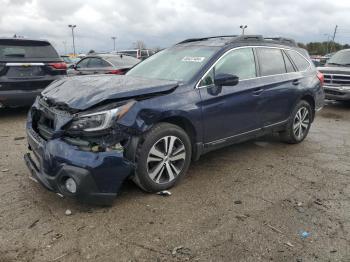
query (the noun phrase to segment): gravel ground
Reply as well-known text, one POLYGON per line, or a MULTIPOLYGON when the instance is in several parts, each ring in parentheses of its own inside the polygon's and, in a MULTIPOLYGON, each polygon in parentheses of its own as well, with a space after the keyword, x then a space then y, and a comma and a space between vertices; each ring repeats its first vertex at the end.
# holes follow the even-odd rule
POLYGON ((113 207, 105 208, 82 205, 70 199, 62 199, 30 180, 22 157, 26 150, 24 125, 26 109, 0 110, 0 261, 350 261, 350 106, 330 102, 318 115, 306 140, 300 145, 288 145, 281 143, 273 136, 229 147, 207 154, 191 165, 188 174, 179 185, 171 190, 173 196, 167 197, 144 193, 130 182, 126 183, 121 194, 115 201, 113 207), (305 231, 311 234, 304 239, 300 238, 300 233, 305 231), (64 215, 67 208, 73 212, 70 216, 64 215))

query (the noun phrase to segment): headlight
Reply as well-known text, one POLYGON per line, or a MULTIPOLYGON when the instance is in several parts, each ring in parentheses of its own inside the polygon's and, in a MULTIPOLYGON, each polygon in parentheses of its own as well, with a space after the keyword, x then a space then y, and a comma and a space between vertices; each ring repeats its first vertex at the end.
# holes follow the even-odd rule
POLYGON ((114 122, 128 112, 131 107, 136 101, 132 101, 122 106, 111 110, 104 111, 88 114, 82 115, 75 119, 69 126, 68 130, 73 131, 85 131, 87 132, 100 131, 111 127, 114 122))

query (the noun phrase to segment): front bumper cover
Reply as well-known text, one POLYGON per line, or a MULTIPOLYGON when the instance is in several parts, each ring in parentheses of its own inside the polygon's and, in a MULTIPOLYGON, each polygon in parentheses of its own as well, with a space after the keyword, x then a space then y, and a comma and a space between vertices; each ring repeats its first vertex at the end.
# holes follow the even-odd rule
POLYGON ((341 86, 329 86, 325 85, 324 87, 325 93, 325 98, 327 99, 340 100, 347 101, 345 100, 350 100, 350 88, 348 87, 345 88, 341 86))
POLYGON ((123 182, 132 172, 133 168, 133 164, 124 158, 123 153, 115 151, 94 153, 80 150, 78 147, 68 144, 59 138, 46 141, 41 138, 32 128, 27 126, 27 136, 29 147, 32 152, 24 155, 25 162, 33 178, 38 181, 46 188, 51 191, 70 197, 76 197, 79 201, 93 204, 110 205, 116 196, 123 182), (77 192, 73 194, 67 191, 64 186, 64 182, 69 177, 73 178, 77 184, 77 192))

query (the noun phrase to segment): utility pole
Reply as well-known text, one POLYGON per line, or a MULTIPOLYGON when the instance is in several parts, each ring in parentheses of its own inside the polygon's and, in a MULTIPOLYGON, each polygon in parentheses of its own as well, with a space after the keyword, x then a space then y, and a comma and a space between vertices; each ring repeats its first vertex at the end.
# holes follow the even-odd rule
POLYGON ((245 29, 247 28, 247 25, 241 25, 240 27, 242 30, 242 35, 246 34, 245 33, 245 29))
POLYGON ((75 57, 76 54, 75 45, 74 30, 76 27, 76 25, 68 25, 69 28, 71 28, 72 34, 73 48, 73 54, 75 57))
POLYGON ((327 37, 326 52, 327 55, 329 52, 329 47, 331 36, 330 34, 325 34, 323 35, 327 37))
POLYGON ((330 52, 332 52, 333 47, 332 49, 332 47, 335 46, 335 37, 337 32, 338 26, 339 25, 336 25, 334 30, 333 39, 332 37, 333 46, 331 46, 330 52))
POLYGON ((117 37, 113 36, 111 38, 113 41, 113 51, 116 51, 116 38, 117 37))

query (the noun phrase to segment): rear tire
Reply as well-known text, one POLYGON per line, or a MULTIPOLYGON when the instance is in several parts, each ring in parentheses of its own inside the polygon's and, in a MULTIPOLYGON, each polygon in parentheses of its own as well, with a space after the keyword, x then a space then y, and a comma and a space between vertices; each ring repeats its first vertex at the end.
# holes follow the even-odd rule
POLYGON ((292 144, 296 144, 301 142, 307 137, 311 124, 313 118, 313 114, 312 109, 309 103, 305 100, 301 100, 296 106, 291 115, 291 117, 284 131, 280 133, 281 137, 284 142, 292 144))
POLYGON ((136 153, 136 166, 135 175, 133 179, 138 186, 145 191, 150 192, 158 192, 172 187, 184 176, 188 169, 191 159, 191 154, 192 150, 191 146, 191 142, 188 136, 184 130, 177 126, 169 123, 159 123, 146 133, 142 137, 136 153))

